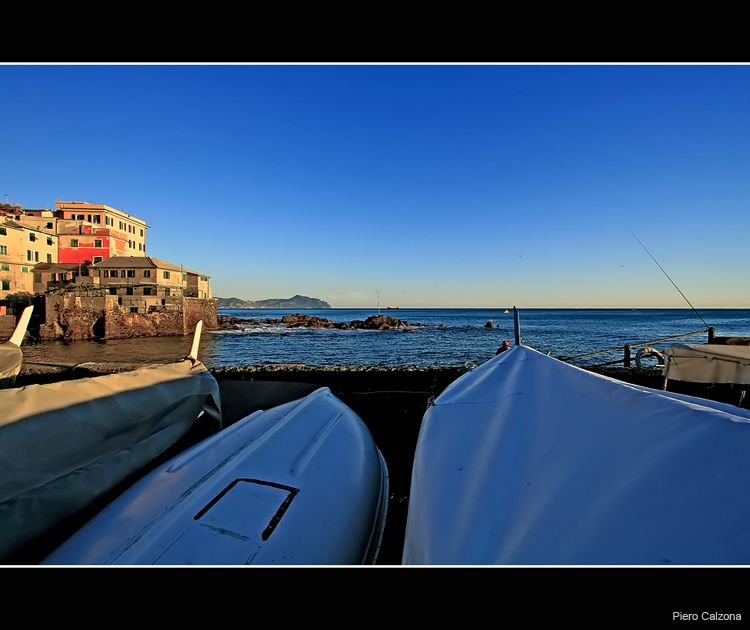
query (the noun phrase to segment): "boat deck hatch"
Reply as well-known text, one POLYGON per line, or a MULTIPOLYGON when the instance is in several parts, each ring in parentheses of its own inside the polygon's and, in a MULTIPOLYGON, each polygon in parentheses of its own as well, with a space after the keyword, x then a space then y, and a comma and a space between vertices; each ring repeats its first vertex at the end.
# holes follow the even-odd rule
POLYGON ((298 492, 298 488, 261 480, 244 478, 234 480, 193 517, 193 524, 181 533, 155 561, 160 564, 237 564, 238 545, 247 547, 247 563, 251 562, 263 543, 271 536, 298 492))

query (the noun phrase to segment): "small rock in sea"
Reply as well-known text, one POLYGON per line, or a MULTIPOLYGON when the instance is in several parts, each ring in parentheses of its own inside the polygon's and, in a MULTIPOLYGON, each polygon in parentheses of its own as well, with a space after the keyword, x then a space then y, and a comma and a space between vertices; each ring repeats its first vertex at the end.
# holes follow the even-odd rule
POLYGON ((493 328, 496 326, 491 318, 484 326, 486 328, 493 328))

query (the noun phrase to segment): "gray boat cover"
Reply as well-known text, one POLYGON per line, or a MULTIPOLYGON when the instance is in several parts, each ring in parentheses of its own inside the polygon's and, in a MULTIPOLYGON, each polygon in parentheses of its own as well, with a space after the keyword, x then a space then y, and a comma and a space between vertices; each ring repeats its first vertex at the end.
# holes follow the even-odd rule
POLYGON ((9 343, 0 344, 0 389, 13 386, 21 367, 23 356, 22 350, 19 347, 9 343))
POLYGON ((0 346, 0 389, 15 386, 16 378, 20 371, 23 358, 23 354, 20 346, 24 338, 33 310, 33 305, 25 308, 21 316, 13 333, 8 341, 0 346))
POLYGON ((750 480, 750 412, 727 405, 630 385, 573 367, 523 346, 517 346, 454 381, 426 412, 415 455, 403 562, 407 564, 500 565, 750 565, 750 501, 746 498, 750 480))
POLYGON ((221 417, 218 384, 200 361, 187 359, 181 362, 112 375, 0 391, 0 563, 25 544, 48 532, 67 517, 82 509, 150 462, 186 433, 203 411, 215 419, 220 429, 221 417))
POLYGON ((664 353, 666 362, 663 374, 667 379, 703 383, 725 383, 750 384, 750 346, 736 345, 706 344, 676 344, 665 349, 664 353))

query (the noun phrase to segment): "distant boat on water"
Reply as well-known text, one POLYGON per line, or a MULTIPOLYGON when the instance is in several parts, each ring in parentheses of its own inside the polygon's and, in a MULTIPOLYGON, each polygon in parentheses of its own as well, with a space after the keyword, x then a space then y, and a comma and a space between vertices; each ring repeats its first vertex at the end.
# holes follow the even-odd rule
POLYGON ((389 306, 388 305, 387 310, 397 310, 401 307, 397 306, 389 306))

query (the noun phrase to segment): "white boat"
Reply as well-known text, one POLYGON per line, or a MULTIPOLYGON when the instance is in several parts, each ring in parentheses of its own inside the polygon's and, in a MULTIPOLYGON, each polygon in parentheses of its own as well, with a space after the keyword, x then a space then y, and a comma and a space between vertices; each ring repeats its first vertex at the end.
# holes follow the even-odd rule
POLYGON ((0 390, 0 562, 23 562, 50 544, 82 513, 140 471, 186 434, 201 415, 214 430, 222 427, 218 383, 196 358, 202 323, 199 322, 190 355, 183 361, 118 374, 0 390))
POLYGON ((150 473, 106 508, 46 559, 44 564, 205 565, 309 565, 354 564, 374 562, 382 538, 388 495, 387 468, 364 423, 326 388, 320 388, 303 399, 251 414, 150 473))
POLYGON ((0 344, 0 389, 12 387, 14 386, 22 364, 23 354, 20 347, 25 335, 33 310, 33 306, 28 306, 23 312, 17 323, 15 330, 7 342, 0 344))
POLYGON ((746 500, 750 479, 750 412, 728 405, 626 384, 568 365, 519 344, 459 378, 438 397, 425 414, 415 454, 403 564, 442 565, 750 565, 750 501, 746 500))

